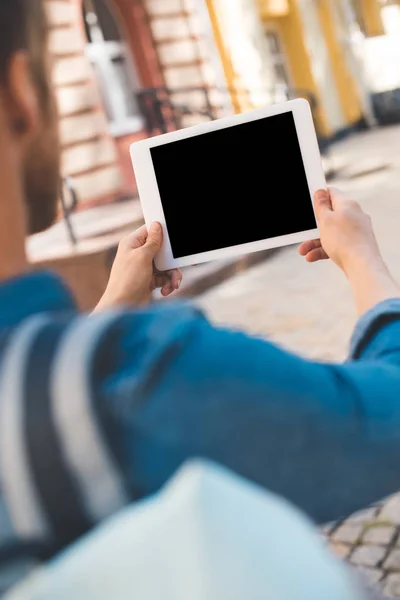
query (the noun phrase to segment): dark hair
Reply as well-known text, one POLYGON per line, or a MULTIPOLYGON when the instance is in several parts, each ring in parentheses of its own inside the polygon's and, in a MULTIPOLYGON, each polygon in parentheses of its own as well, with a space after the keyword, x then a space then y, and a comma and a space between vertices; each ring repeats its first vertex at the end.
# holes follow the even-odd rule
POLYGON ((8 68, 11 58, 17 51, 24 50, 29 55, 33 77, 40 93, 45 98, 48 94, 48 84, 45 57, 48 29, 43 0, 0 0, 0 82, 4 84, 7 80, 8 68))

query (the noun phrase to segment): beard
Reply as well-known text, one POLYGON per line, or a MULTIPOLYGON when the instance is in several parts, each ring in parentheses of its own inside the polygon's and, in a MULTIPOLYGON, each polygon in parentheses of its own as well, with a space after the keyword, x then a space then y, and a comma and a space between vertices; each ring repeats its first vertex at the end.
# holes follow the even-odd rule
POLYGON ((28 231, 32 234, 41 232, 52 226, 57 219, 60 193, 61 189, 60 162, 60 149, 56 119, 51 119, 52 123, 43 124, 40 132, 32 142, 25 157, 24 166, 24 189, 25 193, 28 231))

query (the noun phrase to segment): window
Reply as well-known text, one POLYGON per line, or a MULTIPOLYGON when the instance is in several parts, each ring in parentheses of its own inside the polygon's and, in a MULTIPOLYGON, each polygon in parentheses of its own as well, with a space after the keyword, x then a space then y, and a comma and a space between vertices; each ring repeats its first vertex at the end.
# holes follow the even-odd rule
POLYGON ((286 56, 282 47, 281 41, 278 34, 274 31, 267 31, 266 34, 270 55, 272 59, 276 83, 278 87, 286 88, 286 89, 290 87, 290 79, 287 66, 286 56))
POLYGON ((143 126, 143 121, 135 93, 139 88, 138 80, 125 44, 121 37, 117 23, 107 4, 107 0, 83 0, 83 10, 87 41, 86 53, 94 69, 103 102, 109 122, 111 133, 116 137, 141 130, 143 126))

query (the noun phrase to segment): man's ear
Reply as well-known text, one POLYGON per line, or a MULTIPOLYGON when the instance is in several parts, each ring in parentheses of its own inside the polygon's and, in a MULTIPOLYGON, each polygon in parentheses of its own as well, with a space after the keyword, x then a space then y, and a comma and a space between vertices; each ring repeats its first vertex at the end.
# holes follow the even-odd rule
POLYGON ((19 141, 23 143, 29 143, 32 137, 36 132, 40 124, 40 110, 38 92, 32 78, 30 63, 27 53, 23 51, 18 51, 13 56, 9 63, 7 78, 4 84, 3 91, 4 107, 8 121, 10 133, 19 137, 19 141))

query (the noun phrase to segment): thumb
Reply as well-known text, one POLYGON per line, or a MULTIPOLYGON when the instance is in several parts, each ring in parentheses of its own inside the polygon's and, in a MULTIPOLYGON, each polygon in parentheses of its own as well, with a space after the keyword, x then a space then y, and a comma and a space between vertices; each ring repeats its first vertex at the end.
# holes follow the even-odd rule
POLYGON ((347 202, 346 197, 343 192, 339 189, 335 187, 330 187, 329 190, 331 201, 332 207, 334 211, 340 209, 343 204, 347 202))
POLYGON ((149 230, 146 242, 144 248, 148 251, 152 258, 153 258, 157 255, 161 248, 163 240, 163 230, 161 224, 155 221, 151 226, 149 230))
POLYGON ((327 190, 321 189, 316 192, 314 198, 314 203, 316 216, 318 221, 321 221, 328 212, 332 212, 332 205, 330 195, 327 190))

